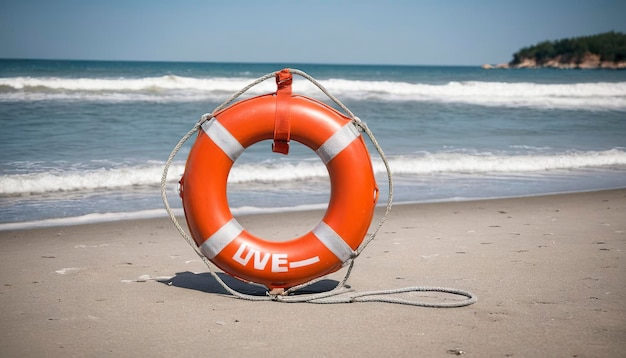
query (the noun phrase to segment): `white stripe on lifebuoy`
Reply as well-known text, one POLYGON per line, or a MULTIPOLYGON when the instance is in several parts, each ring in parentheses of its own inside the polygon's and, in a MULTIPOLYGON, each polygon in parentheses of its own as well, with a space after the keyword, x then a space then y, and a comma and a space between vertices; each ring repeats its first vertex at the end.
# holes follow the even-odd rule
POLYGON ((361 135, 353 123, 348 123, 335 133, 315 151, 324 163, 327 164, 338 154, 342 151, 351 143, 361 135))
POLYGON ((350 259, 353 253, 353 250, 346 243, 334 230, 323 221, 319 221, 321 222, 311 231, 320 241, 322 243, 343 263, 350 259))
POLYGON ((319 256, 316 256, 311 258, 303 260, 292 262, 289 263, 289 268, 294 268, 306 266, 314 264, 320 261, 319 256))
POLYGON ((225 224, 217 231, 206 240, 203 243, 200 247, 201 252, 208 258, 211 259, 218 255, 220 252, 238 236, 239 236, 244 229, 235 218, 233 218, 225 224))
POLYGON ((233 135, 218 121, 212 118, 211 120, 204 122, 201 126, 204 131, 223 152, 234 162, 243 153, 245 149, 233 135))

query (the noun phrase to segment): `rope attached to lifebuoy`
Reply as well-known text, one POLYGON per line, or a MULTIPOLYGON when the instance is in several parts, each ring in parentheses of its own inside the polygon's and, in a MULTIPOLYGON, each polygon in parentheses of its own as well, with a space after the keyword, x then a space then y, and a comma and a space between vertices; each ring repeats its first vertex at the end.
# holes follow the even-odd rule
MULTIPOLYGON (((355 260, 375 237, 386 220, 391 210, 393 199, 393 180, 390 168, 384 152, 371 131, 363 121, 352 113, 344 104, 331 94, 316 80, 301 70, 293 69, 286 69, 290 72, 299 75, 308 80, 316 86, 330 99, 341 108, 359 130, 365 133, 371 141, 382 160, 386 170, 388 183, 388 198, 385 212, 372 233, 358 247, 349 260, 349 264, 344 278, 331 291, 309 294, 290 295, 321 280, 325 277, 319 277, 308 282, 275 292, 267 292, 266 296, 259 296, 242 293, 231 288, 214 272, 212 263, 201 253, 190 236, 184 230, 170 207, 166 192, 167 177, 170 166, 178 152, 187 141, 191 137, 201 128, 202 124, 227 107, 239 97, 253 87, 271 78, 275 78, 279 72, 269 73, 257 79, 233 95, 217 107, 213 112, 204 114, 200 119, 179 141, 171 152, 165 164, 161 179, 161 196, 170 219, 180 234, 207 266, 214 279, 229 293, 235 297, 246 300, 255 301, 274 301, 290 303, 303 302, 322 304, 362 302, 383 302, 425 307, 460 307, 470 305, 477 301, 476 296, 469 292, 453 288, 416 286, 397 289, 360 292, 355 292, 345 284, 348 279, 354 266, 355 260), (464 301, 438 302, 433 303, 389 297, 389 295, 409 292, 437 292, 467 297, 464 301)), ((284 152, 289 148, 279 147, 277 151, 284 152)), ((280 128, 282 136, 288 135, 280 128)))

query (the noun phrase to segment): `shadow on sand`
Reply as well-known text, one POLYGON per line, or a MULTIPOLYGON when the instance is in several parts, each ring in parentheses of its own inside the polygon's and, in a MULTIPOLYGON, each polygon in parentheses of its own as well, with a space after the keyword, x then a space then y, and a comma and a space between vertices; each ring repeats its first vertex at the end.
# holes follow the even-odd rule
MULTIPOLYGON (((171 286, 216 294, 229 294, 215 279, 209 272, 196 274, 192 272, 187 271, 185 272, 180 272, 170 279, 166 280, 159 280, 158 282, 171 286)), ((224 273, 218 272, 217 274, 221 280, 234 290, 245 294, 259 296, 265 296, 267 291, 265 287, 260 285, 250 284, 244 282, 224 273)), ((325 279, 293 293, 295 295, 317 293, 330 291, 336 287, 339 282, 335 280, 325 279)))

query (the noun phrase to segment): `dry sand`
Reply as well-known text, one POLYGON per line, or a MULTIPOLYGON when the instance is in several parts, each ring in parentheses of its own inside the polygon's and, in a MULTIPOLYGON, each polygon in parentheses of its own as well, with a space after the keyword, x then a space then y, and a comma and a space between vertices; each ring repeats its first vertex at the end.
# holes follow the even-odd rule
MULTIPOLYGON (((470 291, 478 296, 478 303, 462 308, 436 309, 384 303, 359 303, 328 305, 244 301, 227 296, 189 246, 179 236, 167 218, 0 232, 0 357, 192 357, 268 357, 272 356, 317 357, 447 357, 455 354, 470 357, 625 357, 626 349, 626 189, 587 193, 497 200, 395 206, 377 238, 358 259, 349 283, 357 292, 422 285, 453 287, 470 291)), ((241 217, 240 222, 253 233, 266 237, 290 237, 310 230, 321 216, 321 212, 301 212, 288 214, 241 217)), ((453 299, 440 294, 402 294, 404 298, 437 301, 453 299)), ((341 275, 334 274, 315 288, 324 291, 341 275)), ((263 292, 258 289, 236 284, 249 292, 263 292)))

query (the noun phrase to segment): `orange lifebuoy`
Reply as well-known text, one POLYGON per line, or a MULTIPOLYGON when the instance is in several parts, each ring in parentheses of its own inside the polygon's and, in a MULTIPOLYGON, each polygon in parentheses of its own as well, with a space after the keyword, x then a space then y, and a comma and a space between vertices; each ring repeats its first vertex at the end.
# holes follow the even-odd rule
POLYGON ((240 279, 262 284, 271 289, 292 287, 336 271, 352 258, 353 253, 362 242, 370 225, 378 197, 378 191, 369 154, 357 126, 347 117, 325 104, 304 96, 291 94, 291 90, 281 93, 280 86, 276 94, 264 95, 241 101, 223 110, 204 123, 190 152, 180 184, 180 193, 187 222, 191 235, 203 254, 222 270, 240 279), (289 139, 302 143, 316 152, 328 169, 331 187, 331 194, 328 206, 323 218, 311 231, 300 237, 284 242, 273 242, 254 236, 243 228, 232 215, 227 198, 227 179, 234 162, 246 148, 258 142, 274 138, 275 150, 287 154, 289 139))

